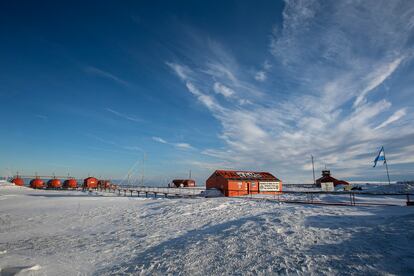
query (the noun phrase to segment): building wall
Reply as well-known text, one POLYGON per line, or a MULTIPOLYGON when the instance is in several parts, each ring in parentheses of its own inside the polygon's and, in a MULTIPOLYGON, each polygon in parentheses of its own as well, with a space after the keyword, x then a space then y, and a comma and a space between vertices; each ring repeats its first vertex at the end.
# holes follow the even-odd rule
POLYGON ((221 191, 222 191, 225 196, 228 196, 228 192, 226 195, 228 188, 227 178, 226 180, 223 176, 213 174, 213 175, 208 178, 206 182, 206 189, 215 188, 221 191))
POLYGON ((254 180, 229 180, 228 183, 228 192, 229 196, 239 196, 251 194, 257 194, 258 192, 258 181, 254 180))
POLYGON ((187 180, 183 183, 184 187, 195 187, 196 185, 195 186, 195 181, 193 180, 187 180))

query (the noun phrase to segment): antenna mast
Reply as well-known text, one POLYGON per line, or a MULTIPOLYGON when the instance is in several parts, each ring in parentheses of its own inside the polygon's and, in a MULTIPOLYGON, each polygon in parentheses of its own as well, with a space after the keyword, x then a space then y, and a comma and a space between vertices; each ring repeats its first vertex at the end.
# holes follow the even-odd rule
POLYGON ((144 186, 144 182, 145 168, 145 163, 146 157, 147 157, 145 152, 144 151, 143 158, 142 173, 142 177, 141 182, 142 186, 144 186))
POLYGON ((314 163, 314 159, 313 155, 311 155, 312 165, 313 174, 313 178, 314 186, 316 184, 315 177, 314 163))

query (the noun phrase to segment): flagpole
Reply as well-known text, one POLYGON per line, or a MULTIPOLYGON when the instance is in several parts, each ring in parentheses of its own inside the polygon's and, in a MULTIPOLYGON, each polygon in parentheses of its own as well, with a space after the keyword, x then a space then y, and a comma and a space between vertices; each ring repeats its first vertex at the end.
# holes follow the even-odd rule
POLYGON ((313 176, 314 186, 316 184, 315 179, 314 163, 314 159, 312 154, 311 156, 312 162, 313 176))
POLYGON ((389 184, 390 186, 390 178, 388 168, 388 163, 386 159, 385 150, 383 146, 384 160, 385 162, 387 175, 389 184))

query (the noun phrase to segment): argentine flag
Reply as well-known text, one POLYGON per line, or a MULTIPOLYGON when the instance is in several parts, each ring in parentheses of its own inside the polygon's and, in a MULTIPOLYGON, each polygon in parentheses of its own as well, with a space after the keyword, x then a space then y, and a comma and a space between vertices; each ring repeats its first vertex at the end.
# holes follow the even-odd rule
POLYGON ((378 161, 384 161, 383 164, 387 163, 386 162, 385 156, 384 149, 382 146, 377 156, 374 160, 374 166, 372 167, 376 167, 378 161))

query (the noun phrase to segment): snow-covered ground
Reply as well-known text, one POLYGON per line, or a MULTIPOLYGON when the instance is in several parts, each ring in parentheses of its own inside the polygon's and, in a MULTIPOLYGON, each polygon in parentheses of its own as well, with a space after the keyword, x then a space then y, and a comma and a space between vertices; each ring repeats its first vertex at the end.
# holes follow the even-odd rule
POLYGON ((252 274, 267 275, 271 274, 358 275, 383 275, 387 274, 414 275, 414 207, 350 207, 279 204, 275 202, 228 198, 166 199, 133 198, 106 194, 90 194, 77 191, 46 191, 8 185, 1 183, 0 188, 0 259, 1 275, 8 275, 18 272, 23 275, 91 275, 129 274, 158 275, 174 274, 193 275, 252 274))

